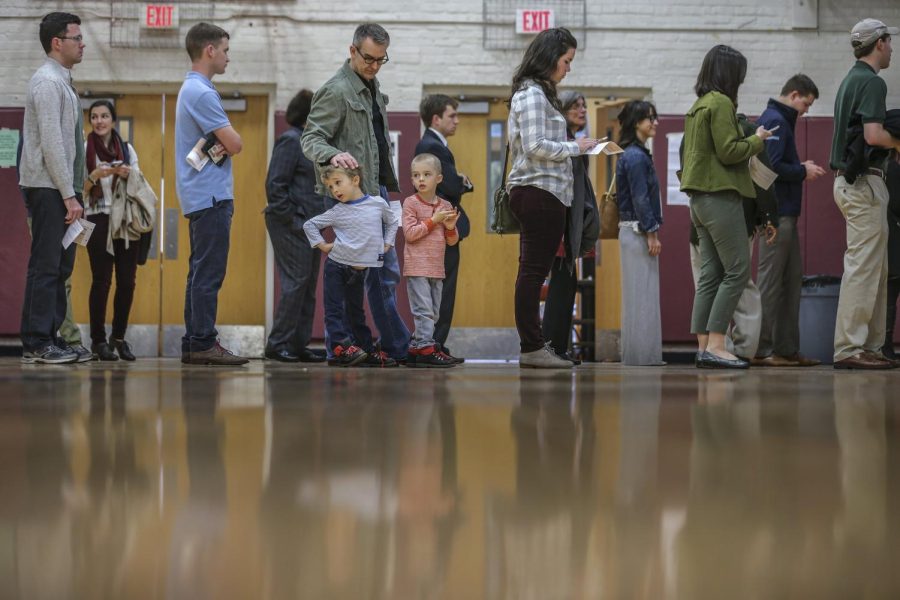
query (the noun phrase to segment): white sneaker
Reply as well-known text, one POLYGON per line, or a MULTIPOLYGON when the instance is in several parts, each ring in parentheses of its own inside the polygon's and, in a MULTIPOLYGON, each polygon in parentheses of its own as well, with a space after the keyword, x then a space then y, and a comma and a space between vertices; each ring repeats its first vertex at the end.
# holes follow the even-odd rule
POLYGON ((572 362, 561 358, 555 354, 548 344, 541 349, 534 351, 520 354, 520 358, 519 363, 520 367, 535 368, 562 369, 570 369, 574 366, 572 362))

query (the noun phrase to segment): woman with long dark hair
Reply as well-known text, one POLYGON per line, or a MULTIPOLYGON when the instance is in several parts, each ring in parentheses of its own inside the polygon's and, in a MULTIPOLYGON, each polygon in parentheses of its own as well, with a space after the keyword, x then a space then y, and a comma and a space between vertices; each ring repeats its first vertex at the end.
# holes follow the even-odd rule
POLYGON ((749 159, 762 151, 764 142, 773 133, 760 126, 754 135, 745 138, 736 116, 738 90, 747 73, 747 60, 740 52, 728 46, 718 44, 708 52, 703 61, 695 87, 698 99, 686 114, 681 187, 689 196, 691 217, 698 233, 702 267, 694 298, 691 329, 698 339, 697 366, 703 368, 747 368, 750 364, 728 352, 725 345, 725 335, 750 273, 750 255, 747 240, 742 198, 756 198, 748 163, 749 159))
MULTIPOLYGON (((599 237, 599 212, 594 191, 588 172, 588 155, 571 157, 573 172, 573 197, 571 206, 567 210, 565 232, 552 265, 547 295, 544 306, 542 329, 543 335, 557 355, 578 365, 581 361, 568 350, 572 335, 573 310, 577 288, 578 275, 575 262, 578 258, 593 256, 594 246, 599 237)), ((569 141, 577 139, 577 135, 587 127, 587 105, 584 95, 574 90, 567 90, 559 94, 562 111, 567 123, 567 137, 569 141)))
POLYGON ((651 102, 635 100, 625 104, 618 118, 621 126, 620 145, 624 150, 617 163, 616 170, 617 201, 619 210, 619 239, 621 262, 622 294, 621 346, 623 365, 662 365, 662 344, 659 279, 659 256, 662 248, 658 235, 663 221, 659 185, 652 158, 644 144, 656 134, 658 122, 656 109, 651 102))
POLYGON ((555 28, 543 31, 530 43, 513 77, 508 122, 508 139, 512 167, 507 180, 511 210, 520 223, 520 258, 515 293, 515 318, 520 341, 520 366, 537 368, 571 368, 573 363, 557 356, 543 338, 539 309, 541 288, 550 270, 565 227, 567 207, 573 203, 573 174, 571 158, 584 153, 598 143, 595 139, 583 138, 567 141, 567 126, 556 87, 569 71, 577 46, 574 36, 566 29, 555 28))
POLYGON ((85 216, 95 227, 87 247, 92 273, 92 281, 89 298, 91 349, 96 359, 103 361, 136 360, 129 345, 124 339, 134 294, 139 248, 139 242, 120 239, 112 239, 113 253, 106 251, 113 194, 117 186, 132 175, 132 171, 138 168, 138 159, 134 148, 122 139, 115 127, 117 119, 114 105, 109 100, 97 100, 90 106, 89 114, 92 130, 87 139, 85 156, 86 172, 84 192, 85 204, 85 216), (105 321, 107 304, 114 269, 116 278, 111 341, 107 343, 105 321))

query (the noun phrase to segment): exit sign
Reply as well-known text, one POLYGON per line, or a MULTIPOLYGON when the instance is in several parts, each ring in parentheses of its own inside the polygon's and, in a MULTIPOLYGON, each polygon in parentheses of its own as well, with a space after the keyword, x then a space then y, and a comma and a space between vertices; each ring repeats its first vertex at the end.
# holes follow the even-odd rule
POLYGON ((555 26, 554 10, 517 9, 516 32, 520 34, 535 34, 555 26))
POLYGON ((143 7, 143 12, 141 20, 141 27, 148 29, 172 29, 177 28, 179 24, 178 11, 177 5, 167 4, 145 4, 143 7))

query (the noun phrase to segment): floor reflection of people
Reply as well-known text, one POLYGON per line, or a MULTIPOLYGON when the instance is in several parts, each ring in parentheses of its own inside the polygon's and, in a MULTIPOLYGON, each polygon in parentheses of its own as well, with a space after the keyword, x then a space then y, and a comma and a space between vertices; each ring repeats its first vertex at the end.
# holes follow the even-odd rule
POLYGON ((841 488, 843 503, 834 527, 836 572, 832 583, 845 597, 870 598, 897 597, 896 575, 897 539, 897 529, 889 530, 888 479, 888 450, 886 430, 885 398, 894 397, 895 384, 886 379, 855 374, 834 379, 835 422, 840 452, 841 488))
POLYGON ((233 597, 234 591, 226 587, 240 576, 225 569, 226 510, 229 502, 223 458, 224 444, 224 433, 221 421, 217 419, 220 379, 217 373, 201 371, 186 372, 181 381, 181 401, 186 429, 186 447, 189 479, 187 497, 176 513, 169 544, 165 598, 170 599, 184 599, 233 597))
POLYGON ((650 376, 642 379, 623 378, 620 387, 622 400, 619 405, 619 458, 613 505, 614 533, 610 559, 616 566, 610 570, 610 575, 615 578, 615 591, 618 597, 636 599, 653 599, 662 597, 662 557, 660 552, 662 516, 658 492, 659 416, 662 388, 662 378, 650 376))
POLYGON ((558 397, 558 382, 554 379, 528 378, 521 381, 519 405, 511 413, 511 426, 516 448, 516 495, 512 498, 497 496, 489 498, 487 552, 488 596, 492 598, 538 599, 571 598, 584 586, 585 565, 593 510, 592 502, 594 487, 592 478, 593 452, 595 436, 592 392, 581 387, 569 398, 558 397))
POLYGON ((271 435, 268 472, 260 515, 269 590, 267 596, 273 598, 440 598, 457 517, 455 424, 453 410, 446 400, 446 381, 426 378, 416 382, 416 403, 404 404, 360 402, 334 402, 332 395, 342 378, 329 372, 326 379, 295 380, 270 374, 266 381, 267 399, 271 412, 271 435))

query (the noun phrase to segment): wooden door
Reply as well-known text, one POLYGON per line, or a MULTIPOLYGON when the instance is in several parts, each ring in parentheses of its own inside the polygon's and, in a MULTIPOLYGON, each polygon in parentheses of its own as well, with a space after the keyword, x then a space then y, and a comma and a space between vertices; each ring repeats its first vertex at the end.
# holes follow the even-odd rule
MULTIPOLYGON (((161 126, 162 105, 160 95, 130 95, 117 98, 115 102, 119 128, 126 140, 131 140, 138 158, 139 168, 160 199, 163 149, 163 132, 161 126)), ((129 325, 157 329, 160 323, 160 258, 158 253, 149 256, 146 264, 138 268, 134 300, 130 314, 129 325)), ((89 323, 88 299, 92 278, 88 254, 84 247, 78 246, 75 267, 72 277, 72 301, 75 320, 79 323, 89 323)), ((111 323, 116 282, 114 276, 108 302, 106 322, 111 323)), ((85 135, 91 132, 89 115, 84 111, 85 135)), ((82 341, 89 346, 89 338, 82 341)), ((159 228, 154 234, 159 235, 159 228)))
MULTIPOLYGON (((490 104, 489 114, 461 114, 456 134, 449 139, 449 145, 454 155, 458 171, 469 176, 474 186, 474 191, 463 196, 462 202, 471 222, 471 235, 460 244, 461 258, 453 325, 457 327, 515 327, 514 312, 514 288, 518 265, 519 236, 488 233, 488 206, 493 194, 488 168, 488 150, 493 148, 492 156, 499 154, 501 168, 506 141, 506 121, 509 112, 504 102, 495 101, 490 104)), ((500 167, 493 169, 496 176, 500 167)))
MULTIPOLYGON (((134 302, 129 321, 130 327, 150 327, 155 330, 157 354, 163 354, 183 332, 184 295, 190 250, 188 220, 182 216, 175 188, 175 113, 177 94, 162 95, 128 95, 117 98, 116 105, 120 126, 131 127, 133 144, 139 157, 140 168, 159 198, 156 252, 151 255, 146 265, 139 268, 134 302)), ((267 162, 268 136, 268 99, 264 96, 246 97, 247 110, 229 112, 230 120, 243 139, 243 152, 234 159, 235 210, 232 225, 227 276, 219 295, 217 324, 265 326, 266 233, 262 211, 266 203, 264 186, 267 162)), ((89 323, 88 302, 91 274, 87 252, 79 247, 73 279, 73 306, 77 323, 89 323)), ((111 322, 114 281, 107 310, 107 323, 111 322)), ((90 131, 89 120, 86 115, 86 132, 90 131)))

